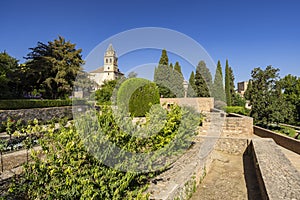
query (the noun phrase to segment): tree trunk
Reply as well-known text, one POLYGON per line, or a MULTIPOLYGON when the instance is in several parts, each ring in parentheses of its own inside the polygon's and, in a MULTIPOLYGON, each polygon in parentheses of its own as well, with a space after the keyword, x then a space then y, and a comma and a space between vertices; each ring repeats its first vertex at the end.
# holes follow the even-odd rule
POLYGON ((0 152, 1 162, 1 172, 5 171, 4 170, 3 162, 2 151, 0 152))

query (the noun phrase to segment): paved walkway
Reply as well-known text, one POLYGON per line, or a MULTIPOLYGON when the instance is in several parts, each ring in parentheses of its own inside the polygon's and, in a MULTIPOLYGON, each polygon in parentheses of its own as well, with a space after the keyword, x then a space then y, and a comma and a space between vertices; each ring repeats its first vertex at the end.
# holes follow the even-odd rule
MULTIPOLYGON (((300 155, 283 147, 279 145, 277 146, 280 147, 281 150, 285 155, 291 162, 294 167, 300 172, 300 155)), ((253 137, 256 138, 262 138, 254 134, 253 137)))
POLYGON ((291 162, 294 167, 300 172, 300 155, 287 149, 280 146, 279 146, 281 150, 285 155, 291 162))
POLYGON ((252 199, 259 200, 260 196, 259 189, 255 173, 253 164, 249 156, 237 155, 233 155, 220 152, 217 152, 217 158, 213 161, 211 169, 205 177, 202 183, 198 187, 196 191, 192 196, 191 200, 214 200, 218 199, 227 200, 241 200, 252 199))

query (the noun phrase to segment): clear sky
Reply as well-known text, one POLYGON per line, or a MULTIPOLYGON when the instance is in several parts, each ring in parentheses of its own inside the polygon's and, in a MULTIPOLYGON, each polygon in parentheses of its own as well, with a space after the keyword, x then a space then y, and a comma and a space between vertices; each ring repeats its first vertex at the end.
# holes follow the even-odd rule
MULTIPOLYGON (((59 34, 74 43, 83 50, 83 59, 100 43, 111 36, 130 29, 144 27, 162 27, 172 29, 188 35, 202 45, 212 58, 215 63, 220 59, 224 70, 226 58, 235 73, 236 82, 249 79, 251 71, 254 67, 263 67, 270 65, 281 69, 280 75, 283 76, 289 73, 300 76, 300 1, 295 0, 197 0, 175 1, 167 0, 153 0, 149 1, 135 0, 126 0, 122 1, 114 0, 101 1, 101 0, 86 1, 70 0, 3 0, 0 4, 0 14, 1 24, 0 51, 5 51, 22 62, 24 62, 23 57, 29 52, 28 48, 36 46, 38 41, 44 42, 53 41, 59 34)), ((158 62, 160 53, 157 53, 158 57, 153 56, 146 62, 158 62)), ((190 68, 181 65, 186 77, 190 72, 190 68)))

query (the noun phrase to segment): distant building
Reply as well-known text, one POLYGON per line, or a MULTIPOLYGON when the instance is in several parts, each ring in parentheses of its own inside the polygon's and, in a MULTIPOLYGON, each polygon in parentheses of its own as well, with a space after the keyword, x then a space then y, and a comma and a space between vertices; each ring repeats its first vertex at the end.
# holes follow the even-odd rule
POLYGON ((244 96, 245 91, 246 92, 248 85, 248 81, 244 81, 242 82, 238 82, 237 85, 237 92, 242 96, 244 96))
POLYGON ((116 53, 114 49, 113 48, 112 44, 110 44, 107 49, 104 55, 104 66, 102 66, 93 71, 89 72, 90 78, 91 79, 94 81, 95 81, 96 85, 94 89, 96 90, 100 88, 106 80, 114 80, 120 77, 124 76, 124 74, 118 70, 118 58, 116 53))

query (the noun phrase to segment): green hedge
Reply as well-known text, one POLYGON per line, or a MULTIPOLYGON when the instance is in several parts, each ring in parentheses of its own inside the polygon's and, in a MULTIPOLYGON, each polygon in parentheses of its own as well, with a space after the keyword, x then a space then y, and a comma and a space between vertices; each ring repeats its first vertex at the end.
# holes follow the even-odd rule
POLYGON ((160 103, 160 99, 158 87, 157 88, 156 84, 148 80, 140 78, 132 78, 127 80, 121 85, 121 86, 118 92, 117 98, 118 106, 120 106, 130 112, 132 116, 139 117, 145 116, 145 115, 150 109, 152 105, 160 103))
MULTIPOLYGON (((0 109, 3 110, 10 110, 21 109, 36 108, 53 107, 70 106, 72 105, 72 101, 71 99, 67 100, 46 100, 26 99, 19 99, 17 100, 0 100, 0 109)), ((76 104, 84 103, 84 100, 76 100, 76 104)))
POLYGON ((247 112, 245 108, 240 106, 229 106, 225 107, 226 112, 229 113, 234 113, 243 115, 247 115, 247 112))

